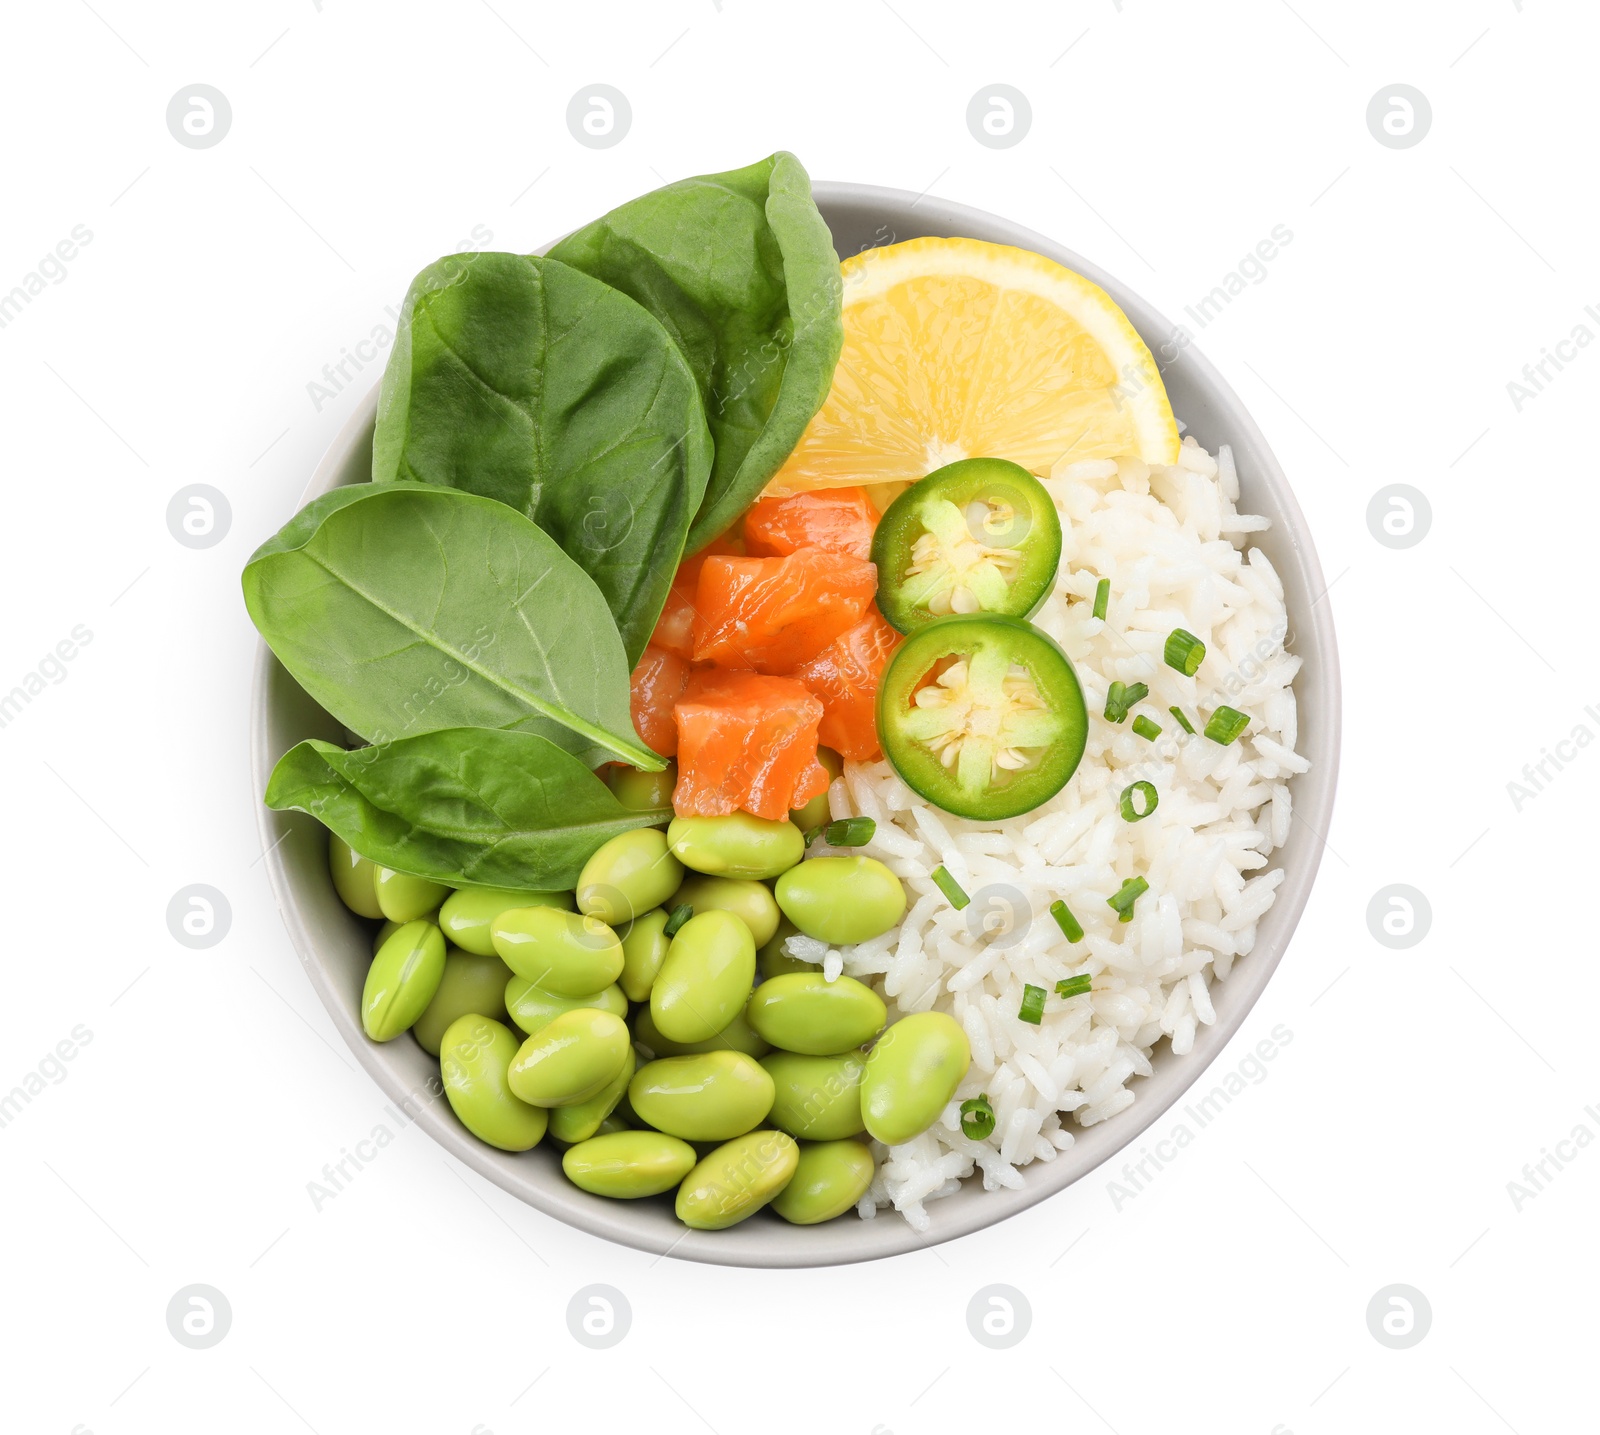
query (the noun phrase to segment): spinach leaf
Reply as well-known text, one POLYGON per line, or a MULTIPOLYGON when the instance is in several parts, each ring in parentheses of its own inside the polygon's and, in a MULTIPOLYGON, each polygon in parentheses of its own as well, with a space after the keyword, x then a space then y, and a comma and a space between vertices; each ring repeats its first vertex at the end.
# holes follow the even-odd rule
POLYGON ((709 485, 685 546, 691 553, 725 530, 753 500, 780 467, 827 396, 842 343, 840 271, 829 231, 812 200, 808 175, 793 154, 780 152, 743 169, 681 181, 626 203, 557 244, 550 255, 629 294, 659 319, 686 356, 699 386, 716 451, 709 485))
POLYGON ((380 392, 373 465, 374 481, 413 480, 460 488, 502 502, 536 521, 597 583, 616 621, 630 669, 639 658, 657 621, 710 472, 712 448, 694 376, 662 326, 627 295, 555 260, 482 252, 443 259, 422 272, 410 288, 380 392))
POLYGON ((665 763, 640 742, 630 720, 629 671, 614 624, 596 585, 537 524, 503 504, 455 490, 421 483, 345 486, 310 503, 253 555, 242 576, 246 604, 259 632, 302 687, 345 727, 377 742, 447 728, 513 728, 540 734, 593 764, 614 758, 655 770, 665 763))
POLYGON ((320 740, 303 741, 286 753, 275 767, 265 796, 269 808, 303 810, 322 821, 359 853, 384 866, 452 885, 483 885, 528 890, 571 890, 588 858, 605 841, 623 831, 670 821, 671 809, 640 811, 625 808, 583 764, 536 734, 457 727, 350 752, 320 740))

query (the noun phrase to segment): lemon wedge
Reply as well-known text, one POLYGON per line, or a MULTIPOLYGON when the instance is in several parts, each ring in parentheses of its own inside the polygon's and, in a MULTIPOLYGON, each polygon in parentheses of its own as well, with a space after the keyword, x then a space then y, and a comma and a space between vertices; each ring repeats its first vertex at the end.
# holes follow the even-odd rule
POLYGON ((924 238, 859 253, 842 264, 844 345, 827 399, 766 491, 771 497, 831 486, 914 482, 932 470, 964 457, 1007 458, 1038 474, 1077 460, 1131 456, 1153 464, 1173 465, 1180 449, 1177 427, 1154 357, 1125 315, 1101 288, 1067 268, 1030 251, 967 239, 924 238))

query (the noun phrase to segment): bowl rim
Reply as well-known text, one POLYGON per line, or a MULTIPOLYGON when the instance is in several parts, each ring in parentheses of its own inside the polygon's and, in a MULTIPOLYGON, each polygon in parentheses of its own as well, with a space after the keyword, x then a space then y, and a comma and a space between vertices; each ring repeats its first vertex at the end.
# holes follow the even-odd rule
MULTIPOLYGON (((529 1184, 498 1152, 474 1139, 437 1100, 422 1103, 413 1120, 447 1151, 508 1193, 568 1226, 654 1255, 738 1267, 803 1268, 868 1261, 916 1252, 993 1226, 1086 1178, 1143 1134, 1201 1080, 1250 1015, 1287 950, 1315 883, 1337 790, 1342 720, 1342 695, 1337 643, 1325 581, 1308 525, 1283 469, 1239 396, 1192 342, 1181 351, 1192 381, 1227 412, 1229 439, 1248 442, 1256 457, 1248 483, 1272 493, 1306 587, 1316 594, 1305 613, 1290 612, 1292 639, 1300 653, 1315 652, 1322 696, 1312 724, 1303 723, 1302 749, 1315 746, 1309 802, 1302 811, 1303 779, 1295 790, 1297 814, 1317 839, 1286 872, 1270 914, 1272 929, 1230 974, 1216 1022, 1202 1028, 1172 1079, 1141 1078, 1136 1105, 1094 1128, 1054 1161, 1029 1164, 1022 1188, 982 1193, 976 1202, 931 1202, 932 1228, 920 1233, 890 1209, 871 1221, 835 1221, 818 1227, 784 1228, 807 1236, 801 1244, 726 1239, 742 1229, 699 1233, 684 1228, 670 1241, 646 1223, 631 1220, 632 1203, 596 1199, 570 1186, 558 1198, 529 1184)), ((277 678, 289 679, 263 640, 257 639, 250 708, 251 785, 268 876, 279 913, 312 986, 346 1044, 391 1102, 416 1104, 417 1091, 380 1046, 368 1041, 325 968, 315 930, 280 847, 280 817, 261 800, 277 754, 270 751, 270 689, 277 678)), ((1006 242, 1050 257, 1107 289, 1143 336, 1176 333, 1176 326, 1118 280, 1047 236, 975 207, 871 184, 817 181, 812 190, 822 211, 868 206, 916 215, 923 230, 958 235, 1003 228, 1006 242)), ((355 407, 321 457, 296 507, 333 488, 353 449, 364 442, 375 421, 379 387, 376 382, 355 407)))

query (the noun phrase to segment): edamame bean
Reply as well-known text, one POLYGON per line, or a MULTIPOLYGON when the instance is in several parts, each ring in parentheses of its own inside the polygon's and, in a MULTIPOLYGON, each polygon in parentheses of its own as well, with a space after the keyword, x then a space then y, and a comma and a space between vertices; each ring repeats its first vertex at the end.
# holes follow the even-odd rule
MULTIPOLYGON (((827 791, 808 801, 802 808, 791 811, 790 819, 804 834, 827 823, 831 815, 827 791)), ((830 784, 842 774, 843 760, 837 752, 825 746, 818 746, 817 759, 827 772, 830 784)))
POLYGON ((774 1101, 774 1080, 761 1064, 743 1053, 727 1050, 704 1054, 666 1058, 649 1062, 638 1070, 627 1088, 630 1106, 639 1119, 656 1129, 689 1141, 725 1141, 754 1129, 765 1119, 774 1101))
POLYGON ((664 769, 658 772, 649 772, 623 764, 615 764, 605 780, 619 804, 631 810, 640 811, 670 809, 677 778, 676 764, 669 761, 664 769))
POLYGON ((728 911, 739 917, 750 929, 755 946, 760 947, 772 940, 780 919, 780 911, 770 888, 761 882, 749 879, 719 877, 696 874, 686 877, 671 899, 670 906, 690 905, 696 914, 710 910, 728 911))
POLYGON ((799 863, 805 851, 802 832, 786 819, 772 822, 741 811, 726 816, 674 818, 666 834, 672 852, 684 866, 709 875, 754 879, 775 877, 799 863))
POLYGON ((556 995, 579 995, 600 989, 614 982, 623 968, 622 945, 611 928, 594 916, 579 915, 548 907, 507 909, 492 921, 491 934, 495 951, 512 971, 556 995))
POLYGON ((628 1009, 627 999, 619 986, 613 984, 597 992, 575 997, 560 996, 547 992, 525 978, 513 975, 504 987, 504 1003, 512 1020, 527 1036, 535 1035, 557 1017, 568 1011, 584 1008, 592 1008, 608 1012, 619 1017, 625 1017, 628 1009))
POLYGON ((786 1051, 816 1056, 837 1055, 863 1045, 883 1029, 888 1010, 876 993, 860 982, 844 975, 829 983, 820 973, 793 973, 764 981, 753 993, 746 1013, 751 1026, 774 1046, 786 1051))
POLYGON ((723 1030, 748 1000, 755 973, 755 945, 746 923, 727 911, 711 910, 691 917, 676 934, 650 993, 650 1011, 654 1025, 665 1036, 679 1042, 700 1042, 723 1030))
POLYGON ((634 919, 621 937, 624 961, 618 983, 630 1001, 646 1002, 670 946, 670 939, 664 933, 670 914, 664 909, 657 909, 634 919))
POLYGON ((908 900, 899 878, 878 860, 860 856, 817 858, 790 869, 777 882, 775 892, 778 905, 802 933, 833 945, 849 945, 871 940, 893 929, 903 918, 908 900))
POLYGON ((618 1072, 600 1092, 582 1102, 554 1108, 550 1114, 550 1134, 553 1139, 572 1144, 586 1140, 597 1134, 605 1120, 609 1117, 627 1092, 638 1065, 636 1056, 630 1047, 618 1072))
POLYGON ((781 1132, 765 1129, 746 1134, 720 1146, 701 1159, 685 1178, 676 1196, 675 1209, 678 1218, 693 1229, 722 1230, 743 1220, 774 1199, 794 1175, 798 1159, 798 1147, 792 1138, 781 1132))
POLYGON ((562 1156, 563 1171, 574 1184, 591 1193, 616 1199, 634 1199, 659 1194, 678 1184, 697 1162, 693 1148, 675 1137, 652 1131, 620 1131, 601 1135, 573 1146, 562 1156))
POLYGON ((442 978, 431 1001, 412 1027, 413 1036, 425 1051, 437 1056, 441 1051, 444 1034, 451 1024, 463 1015, 478 1014, 501 1022, 506 1018, 505 989, 512 975, 496 955, 481 956, 453 948, 447 948, 442 978))
POLYGON ((549 1118, 545 1109, 525 1103, 510 1091, 507 1073, 519 1047, 515 1035, 499 1022, 475 1013, 459 1017, 445 1030, 439 1049, 443 1085, 451 1106, 464 1126, 480 1139, 502 1150, 517 1152, 533 1148, 544 1136, 549 1118))
POLYGON ((875 1171, 875 1164, 870 1149, 858 1140, 840 1140, 800 1144, 795 1174, 771 1204, 774 1212, 792 1224, 811 1225, 834 1219, 857 1204, 870 1187, 875 1171))
POLYGON ((840 1056, 811 1056, 789 1052, 773 1052, 760 1062, 774 1082, 774 1099, 768 1118, 769 1124, 793 1136, 810 1141, 831 1141, 861 1133, 865 1128, 861 1112, 860 1087, 866 1061, 854 1051, 840 1056))
POLYGON ((676 1042, 660 1033, 651 1018, 649 1009, 646 1005, 635 1012, 632 1019, 635 1039, 657 1057, 688 1055, 721 1050, 735 1050, 758 1058, 770 1051, 770 1045, 750 1028, 742 1009, 727 1026, 711 1037, 699 1042, 687 1043, 676 1042))
POLYGON ((943 1012, 923 1012, 904 1017, 888 1029, 869 1054, 861 1090, 862 1111, 867 1131, 877 1140, 891 1146, 907 1142, 931 1127, 949 1102, 970 1066, 970 1046, 965 1032, 956 1020, 943 1012))
POLYGON ((387 1042, 400 1035, 419 1018, 432 1000, 441 981, 445 964, 445 942, 438 928, 431 921, 419 920, 404 924, 387 939, 372 961, 364 985, 361 1008, 363 1028, 372 1041, 387 1042))
POLYGON ((580 874, 576 895, 579 911, 617 927, 666 902, 678 888, 683 876, 683 866, 668 849, 666 835, 656 829, 646 828, 621 833, 604 843, 588 860, 580 874))
POLYGON ((385 918, 374 937, 372 952, 374 956, 387 939, 403 924, 385 918))
POLYGON ((595 1096, 613 1080, 631 1053, 627 1025, 617 1015, 586 1007, 563 1013, 523 1043, 509 1067, 508 1080, 513 1093, 528 1103, 546 1108, 577 1104, 595 1096))
POLYGON ((781 917, 778 926, 769 942, 762 946, 758 953, 758 968, 763 982, 774 977, 795 972, 817 972, 821 970, 820 963, 804 961, 788 954, 784 945, 788 937, 798 935, 798 930, 787 917, 781 917))
POLYGON ((403 923, 427 916, 435 912, 451 890, 445 885, 391 869, 381 867, 377 870, 375 886, 380 909, 386 918, 403 923))
POLYGON ((329 868, 336 892, 347 908, 361 916, 369 918, 380 918, 385 915, 378 903, 376 889, 377 865, 356 853, 338 835, 329 832, 329 868))
POLYGON ((511 909, 545 906, 571 910, 574 904, 572 894, 564 892, 529 892, 495 888, 462 888, 446 898, 440 910, 438 921, 447 939, 466 951, 485 956, 494 954, 491 930, 492 921, 502 913, 511 909))

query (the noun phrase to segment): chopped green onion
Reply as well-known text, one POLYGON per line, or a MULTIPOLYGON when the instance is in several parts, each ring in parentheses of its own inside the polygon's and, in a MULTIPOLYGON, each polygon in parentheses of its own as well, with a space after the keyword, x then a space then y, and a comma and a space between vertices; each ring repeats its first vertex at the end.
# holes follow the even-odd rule
POLYGON ((1146 716, 1141 714, 1134 717, 1132 725, 1132 731, 1139 736, 1149 741, 1154 741, 1162 732, 1161 726, 1146 716))
POLYGON ((1129 685, 1114 681, 1108 687, 1104 716, 1109 721, 1120 723, 1125 720, 1130 709, 1149 694, 1148 686, 1142 682, 1129 685))
POLYGON ((804 846, 808 849, 823 833, 825 829, 821 824, 808 830, 804 834, 804 846))
POLYGON ((1194 635, 1178 627, 1169 635, 1164 646, 1164 660, 1167 665, 1189 677, 1193 677, 1203 662, 1206 652, 1205 645, 1194 635))
POLYGON ((935 883, 957 911, 962 910, 970 903, 970 897, 942 865, 934 869, 931 875, 935 883))
POLYGON ((872 840, 876 829, 875 819, 859 816, 833 821, 826 826, 824 836, 828 845, 836 847, 857 846, 865 845, 872 840))
POLYGON ((1107 617, 1109 597, 1110 593, 1110 580, 1104 578, 1098 581, 1092 612, 1092 617, 1103 620, 1107 617))
POLYGON ((1231 707, 1224 705, 1218 707, 1207 722, 1204 732, 1206 737, 1223 745, 1229 745, 1247 730, 1251 721, 1248 716, 1231 707))
POLYGON ((1049 912, 1069 941, 1076 943, 1084 938, 1084 930, 1063 900, 1058 899, 1051 904, 1049 912))
POLYGON ((1138 897, 1148 890, 1148 882, 1142 877, 1135 877, 1124 882, 1118 892, 1106 900, 1108 905, 1118 912, 1120 922, 1131 922, 1134 904, 1138 897))
POLYGON ((1087 973, 1077 976, 1060 980, 1056 983, 1055 990, 1058 995, 1063 998, 1068 998, 1090 993, 1092 985, 1092 978, 1087 973))
POLYGON ((1041 1023, 1047 994, 1044 988, 1028 984, 1024 986, 1022 1003, 1018 1014, 1020 1020, 1036 1025, 1041 1023))
POLYGON ((1194 735, 1196 731, 1180 707, 1174 705, 1169 707, 1169 711, 1187 734, 1194 735))
POLYGON ((1142 820, 1155 811, 1159 801, 1157 789, 1149 781, 1138 781, 1124 789, 1120 798, 1120 811, 1125 820, 1133 823, 1142 820), (1134 800, 1136 796, 1143 800, 1143 810, 1138 810, 1134 800))
POLYGON ((981 1141, 991 1135, 996 1125, 995 1113, 985 1093, 963 1102, 959 1107, 961 1115, 960 1123, 962 1131, 969 1139, 981 1141))
POLYGON ((662 933, 668 938, 674 937, 677 933, 690 919, 694 914, 694 908, 688 904, 682 904, 673 908, 662 933))

